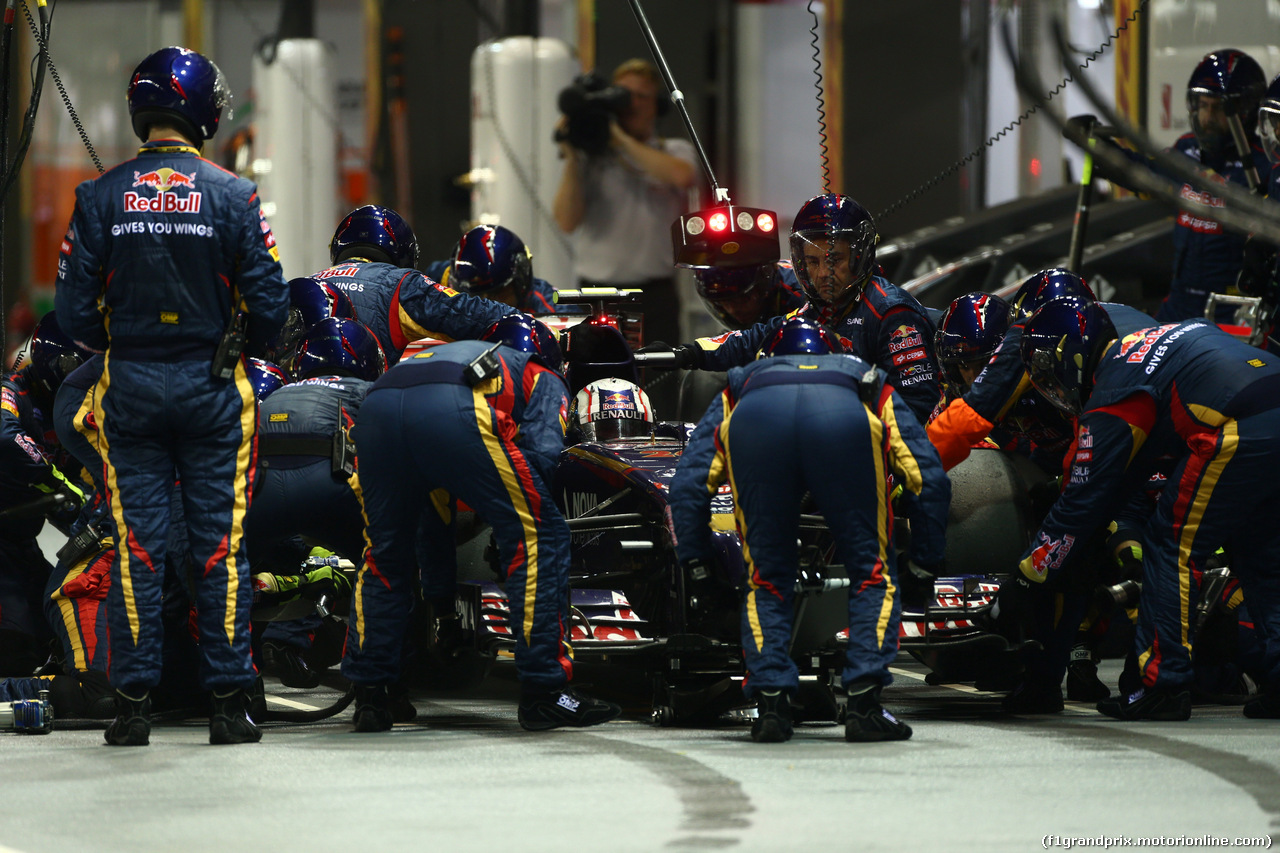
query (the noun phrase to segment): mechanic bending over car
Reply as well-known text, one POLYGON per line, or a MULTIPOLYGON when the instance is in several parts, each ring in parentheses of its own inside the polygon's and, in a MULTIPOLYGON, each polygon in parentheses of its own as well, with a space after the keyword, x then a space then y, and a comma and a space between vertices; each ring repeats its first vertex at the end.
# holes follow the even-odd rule
MULTIPOLYGON (((426 511, 442 491, 466 503, 492 525, 506 579, 511 624, 516 638, 515 662, 521 685, 519 724, 528 731, 603 723, 621 714, 619 706, 591 698, 569 686, 574 665, 564 635, 569 603, 570 532, 548 489, 563 446, 568 401, 555 334, 540 322, 520 313, 494 323, 479 340, 434 346, 403 361, 373 384, 362 406, 352 435, 360 449, 362 503, 366 520, 366 556, 357 580, 342 672, 356 687, 355 731, 386 731, 393 725, 388 687, 401 676, 401 648, 411 608, 416 569, 415 546, 420 519, 439 554, 455 554, 447 519, 426 511)), ((437 587, 431 578, 423 586, 437 587)))
POLYGON ((478 225, 462 235, 451 259, 436 261, 428 264, 425 273, 427 277, 458 291, 511 306, 530 314, 585 313, 585 306, 556 304, 556 289, 548 282, 532 275, 532 254, 520 237, 509 229, 496 225, 478 225))
POLYGON ((288 296, 273 235, 261 211, 256 186, 200 157, 201 144, 214 135, 231 94, 218 67, 196 52, 171 46, 149 55, 134 71, 126 94, 134 132, 145 142, 137 157, 76 188, 76 206, 62 246, 56 292, 59 321, 71 338, 107 355, 95 409, 111 498, 113 538, 131 546, 116 549, 109 592, 110 676, 120 711, 104 737, 111 745, 145 745, 150 741, 150 689, 160 682, 162 662, 162 590, 175 470, 180 479, 191 558, 205 570, 194 575, 203 684, 215 694, 209 737, 212 744, 256 742, 262 734, 248 715, 249 692, 256 680, 250 646, 251 573, 241 534, 256 462, 255 403, 242 352, 252 354, 276 336, 285 319, 288 296))
MULTIPOLYGON (((926 429, 947 471, 966 459, 974 445, 991 440, 1004 449, 1024 452, 1058 482, 1075 431, 1071 419, 1033 390, 1018 351, 1024 324, 1034 311, 1051 299, 1071 295, 1093 301, 1093 293, 1082 278, 1064 269, 1051 268, 1029 275, 1009 304, 991 294, 973 293, 955 299, 942 319, 937 336, 937 351, 947 382, 949 399, 946 407, 926 429)), ((1097 619, 1077 632, 1080 619, 1063 615, 1076 612, 1082 618, 1092 599, 1081 589, 1062 599, 1072 606, 1054 610, 1037 625, 1036 636, 1045 651, 1029 655, 1026 677, 1005 699, 1002 706, 1009 713, 1056 713, 1062 709, 1062 668, 1066 669, 1068 699, 1092 701, 1108 698, 1109 690, 1096 676, 1096 647, 1101 638, 1097 619)), ((1107 303, 1102 307, 1126 333, 1155 324, 1149 316, 1127 306, 1107 303)), ((1045 506, 1056 497, 1056 489, 1040 489, 1032 495, 1034 503, 1045 506)))
POLYGON ((345 292, 356 308, 356 317, 375 334, 390 366, 396 363, 407 344, 424 337, 448 340, 476 338, 493 323, 516 310, 499 303, 458 292, 427 277, 415 269, 419 259, 419 245, 411 228, 396 211, 376 205, 364 205, 350 212, 337 227, 330 243, 331 266, 309 277, 345 292))
POLYGON ((1079 570, 1083 543, 1110 517, 1159 456, 1172 453, 1179 460, 1144 530, 1144 581, 1134 646, 1121 677, 1120 697, 1098 703, 1099 712, 1123 720, 1184 720, 1190 718, 1191 651, 1196 590, 1207 560, 1225 543, 1259 633, 1264 637, 1267 681, 1260 696, 1244 704, 1246 717, 1280 719, 1280 529, 1273 523, 1280 509, 1280 482, 1259 472, 1280 470, 1280 365, 1273 356, 1237 340, 1202 319, 1173 323, 1121 336, 1100 305, 1074 296, 1049 301, 1026 323, 1019 351, 1035 389, 1078 422, 1068 482, 1013 576, 1000 587, 1000 618, 1023 621, 1047 591, 1063 588, 1079 570))
POLYGON ((849 695, 845 737, 850 742, 909 739, 913 730, 880 706, 880 690, 893 681, 888 668, 897 653, 901 605, 893 543, 890 468, 919 500, 920 513, 912 537, 913 558, 929 565, 942 562, 951 486, 928 439, 884 374, 856 357, 831 354, 842 345, 822 325, 791 317, 768 337, 755 363, 730 370, 728 388, 709 406, 681 457, 670 491, 678 554, 685 571, 695 578, 713 558, 710 537, 710 499, 726 479, 733 485, 736 524, 743 536, 748 578, 742 609, 742 642, 748 674, 742 690, 758 702, 759 715, 751 730, 757 742, 781 742, 793 735, 789 697, 798 689, 798 670, 789 656, 801 497, 810 491, 827 521, 850 582, 848 651, 842 681, 849 695))
MULTIPOLYGON (((921 425, 927 422, 942 397, 940 376, 933 350, 935 327, 922 306, 910 295, 874 272, 877 234, 872 216, 849 195, 829 194, 813 197, 802 206, 794 221, 790 241, 793 269, 810 303, 803 315, 848 340, 845 350, 885 371, 893 388, 903 397, 921 425)), ((765 340, 780 328, 786 317, 776 316, 742 330, 673 347, 656 341, 638 352, 675 351, 679 368, 722 370, 750 363, 765 340)))
MULTIPOLYGON (((332 317, 315 324, 299 342, 294 360, 295 381, 270 394, 259 406, 259 467, 253 502, 245 520, 245 536, 254 565, 297 569, 309 551, 296 547, 298 536, 359 565, 364 545, 356 452, 348 434, 366 393, 385 370, 385 359, 373 333, 356 320, 332 317)), ((287 687, 315 687, 319 682, 318 659, 309 655, 315 630, 322 628, 319 616, 270 623, 262 634, 263 662, 274 669, 287 687)), ((331 572, 338 584, 346 581, 339 573, 331 572)))
POLYGON ((783 316, 803 308, 808 304, 808 298, 801 287, 792 263, 788 261, 777 262, 755 266, 718 266, 693 268, 696 290, 708 312, 728 330, 744 330, 778 316, 783 316))

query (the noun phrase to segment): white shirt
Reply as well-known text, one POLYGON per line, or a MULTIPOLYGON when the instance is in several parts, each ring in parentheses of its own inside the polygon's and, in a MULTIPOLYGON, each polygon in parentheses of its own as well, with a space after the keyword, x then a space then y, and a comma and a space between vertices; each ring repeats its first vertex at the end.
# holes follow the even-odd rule
MULTIPOLYGON (((671 223, 687 208, 687 193, 651 177, 632 161, 613 149, 604 154, 586 158, 582 176, 585 206, 583 219, 571 236, 575 252, 575 272, 579 278, 614 284, 637 284, 647 279, 672 277, 673 273, 673 255, 670 234, 671 223)), ((694 165, 696 151, 688 140, 652 138, 647 144, 694 165)))

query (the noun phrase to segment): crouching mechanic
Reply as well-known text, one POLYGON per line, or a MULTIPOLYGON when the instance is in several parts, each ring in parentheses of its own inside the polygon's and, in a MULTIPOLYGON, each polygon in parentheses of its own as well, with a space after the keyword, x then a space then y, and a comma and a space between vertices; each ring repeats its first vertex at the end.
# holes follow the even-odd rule
MULTIPOLYGON (((505 575, 511 622, 516 640, 515 661, 523 689, 517 718, 525 730, 594 725, 617 717, 621 708, 571 689, 572 661, 565 641, 570 541, 569 528, 547 489, 562 450, 568 391, 559 373, 561 356, 552 331, 540 323, 520 314, 495 323, 479 340, 435 346, 404 360, 373 385, 362 406, 352 435, 360 449, 362 499, 366 521, 366 551, 354 594, 343 674, 356 685, 356 731, 385 731, 393 725, 387 687, 401 675, 400 651, 412 604, 417 526, 432 492, 440 489, 466 503, 492 525, 505 575)), ((438 535, 434 547, 453 551, 452 537, 438 535)))
POLYGON ((836 540, 837 551, 850 579, 849 640, 843 681, 849 696, 845 736, 850 742, 909 739, 912 730, 880 706, 880 690, 893 681, 888 669, 897 652, 900 606, 892 537, 891 470, 918 499, 923 512, 911 538, 916 559, 933 564, 942 561, 951 487, 923 430, 881 373, 855 357, 831 354, 835 336, 815 324, 793 317, 768 339, 756 363, 729 371, 729 385, 698 424, 679 463, 670 491, 679 559, 690 570, 713 559, 709 532, 710 500, 725 479, 732 484, 736 518, 749 578, 742 607, 742 636, 747 672, 744 692, 760 706, 751 736, 758 742, 786 741, 793 734, 789 698, 798 688, 798 671, 789 654, 801 496, 811 491, 836 540))
MULTIPOLYGON (((373 334, 358 321, 333 317, 317 322, 300 340, 295 357, 296 381, 277 390, 259 405, 259 468, 254 499, 245 521, 245 536, 253 563, 297 566, 301 557, 294 544, 301 535, 308 545, 318 545, 358 564, 364 544, 356 454, 349 432, 368 389, 385 370, 385 358, 373 334)), ((320 618, 310 617, 270 624, 262 634, 264 663, 277 671, 283 684, 292 687, 315 687, 321 675, 313 667, 319 659, 308 655, 320 618)), ((327 573, 341 591, 346 580, 340 573, 327 573)), ((308 574, 308 582, 317 582, 320 571, 308 574)))
POLYGON ((805 307, 809 301, 800 285, 792 263, 786 260, 757 266, 735 267, 719 266, 693 268, 696 290, 708 312, 728 330, 743 330, 776 316, 782 316, 805 307))
POLYGON ((331 266, 309 277, 345 292, 356 308, 356 317, 376 335, 390 366, 396 363, 407 344, 424 337, 448 341, 476 338, 501 317, 516 312, 511 306, 456 291, 418 273, 419 247, 414 231, 394 210, 376 205, 366 205, 353 210, 339 223, 330 243, 331 266))
POLYGON ((1245 704, 1245 716, 1280 718, 1280 532, 1273 522, 1280 507, 1280 482, 1258 472, 1280 470, 1280 370, 1273 356, 1241 343, 1201 319, 1153 327, 1119 338, 1107 314, 1095 304, 1070 298, 1049 302, 1026 324, 1020 349, 1035 389, 1077 420, 1074 456, 1067 484, 1012 578, 1001 587, 1000 605, 1020 613, 1036 590, 1056 586, 1075 569, 1084 541, 1107 520, 1157 456, 1172 452, 1179 460, 1144 530, 1144 582, 1133 650, 1122 678, 1120 697, 1098 703, 1098 711, 1118 719, 1184 720, 1190 717, 1191 650, 1198 582, 1207 560, 1225 543, 1260 634, 1266 638, 1265 664, 1269 680, 1261 696, 1245 704))
POLYGON ((42 614, 43 591, 53 569, 36 540, 44 524, 44 512, 23 508, 47 502, 55 494, 62 502, 50 510, 52 519, 64 530, 74 521, 84 501, 83 482, 76 476, 79 466, 62 448, 54 431, 54 397, 65 376, 91 354, 74 344, 61 330, 53 311, 36 324, 29 350, 29 364, 0 381, 0 612, 0 676, 28 676, 47 660, 50 630, 42 614))

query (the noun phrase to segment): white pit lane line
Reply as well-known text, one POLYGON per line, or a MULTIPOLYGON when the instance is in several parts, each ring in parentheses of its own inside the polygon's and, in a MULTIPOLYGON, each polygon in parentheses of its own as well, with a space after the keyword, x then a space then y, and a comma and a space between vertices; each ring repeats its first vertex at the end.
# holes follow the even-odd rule
MULTIPOLYGON (((1085 702, 1065 701, 1062 715, 1069 716, 1092 717, 1100 717, 1097 711, 1085 702)), ((965 684, 941 684, 937 685, 930 685, 972 695, 987 696, 994 695, 965 684)), ((896 667, 890 667, 889 671, 895 676, 909 679, 925 684, 925 675, 896 667)))
MULTIPOLYGON (((297 710, 308 711, 317 711, 322 709, 318 706, 312 705, 268 694, 266 697, 267 702, 283 706, 297 710)), ((5 853, 4 849, 0 848, 0 853, 5 853)))

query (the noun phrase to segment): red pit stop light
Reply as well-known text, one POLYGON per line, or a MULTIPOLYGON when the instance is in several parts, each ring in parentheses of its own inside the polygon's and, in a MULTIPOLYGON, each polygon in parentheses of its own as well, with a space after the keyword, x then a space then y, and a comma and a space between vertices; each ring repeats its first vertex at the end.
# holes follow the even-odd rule
POLYGON ((680 217, 671 226, 675 265, 683 267, 734 266, 761 265, 778 261, 781 256, 776 224, 776 215, 773 211, 727 205, 692 212, 680 217))

